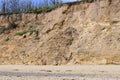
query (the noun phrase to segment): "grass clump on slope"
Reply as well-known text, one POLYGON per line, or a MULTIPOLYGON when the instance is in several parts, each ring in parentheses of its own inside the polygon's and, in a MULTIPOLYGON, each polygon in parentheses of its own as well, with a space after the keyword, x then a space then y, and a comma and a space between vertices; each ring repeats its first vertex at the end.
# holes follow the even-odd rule
POLYGON ((38 34, 38 30, 33 29, 31 30, 24 30, 20 32, 18 32, 14 35, 18 36, 17 35, 21 36, 27 33, 33 34, 32 33, 38 34))

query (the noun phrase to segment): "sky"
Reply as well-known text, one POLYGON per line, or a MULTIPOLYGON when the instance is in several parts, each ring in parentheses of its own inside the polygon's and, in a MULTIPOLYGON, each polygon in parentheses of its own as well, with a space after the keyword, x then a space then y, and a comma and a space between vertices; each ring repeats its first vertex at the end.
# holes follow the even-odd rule
MULTIPOLYGON (((72 2, 77 0, 61 0, 64 2, 72 2)), ((33 2, 37 3, 39 1, 45 1, 43 0, 33 0, 33 2)), ((1 5, 1 1, 3 0, 0 0, 0 5, 1 5)), ((0 7, 1 7, 2 6, 0 6, 0 7)))
MULTIPOLYGON (((61 0, 64 2, 72 2, 77 0, 61 0)), ((33 0, 34 2, 43 1, 45 0, 33 0)), ((0 0, 0 4, 1 2, 3 0, 0 0)))
MULTIPOLYGON (((61 0, 64 2, 72 2, 77 0, 61 0)), ((45 0, 33 0, 34 3, 37 3, 41 1, 42 2, 45 0)))
MULTIPOLYGON (((77 0, 61 0, 64 2, 72 2, 77 0)), ((43 2, 45 0, 32 0, 35 2, 39 2, 39 1, 43 2)))
MULTIPOLYGON (((64 2, 72 2, 77 0, 61 0, 64 2)), ((34 0, 36 2, 41 0, 34 0)))
POLYGON ((62 0, 65 2, 72 2, 77 0, 62 0))
MULTIPOLYGON (((39 1, 43 2, 45 0, 33 0, 33 1, 36 5, 39 1)), ((72 2, 77 0, 61 0, 64 2, 72 2)), ((3 0, 0 0, 0 11, 1 9, 1 1, 3 0)))

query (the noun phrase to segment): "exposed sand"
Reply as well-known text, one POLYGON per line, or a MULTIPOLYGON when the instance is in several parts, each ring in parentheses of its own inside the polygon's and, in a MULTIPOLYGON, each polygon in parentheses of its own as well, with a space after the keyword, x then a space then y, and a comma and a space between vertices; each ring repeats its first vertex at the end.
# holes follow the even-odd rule
POLYGON ((104 65, 85 65, 79 66, 81 65, 67 66, 36 66, 32 65, 28 66, 22 65, 1 65, 0 68, 0 80, 120 80, 120 66, 118 65, 106 65, 108 66, 104 65))

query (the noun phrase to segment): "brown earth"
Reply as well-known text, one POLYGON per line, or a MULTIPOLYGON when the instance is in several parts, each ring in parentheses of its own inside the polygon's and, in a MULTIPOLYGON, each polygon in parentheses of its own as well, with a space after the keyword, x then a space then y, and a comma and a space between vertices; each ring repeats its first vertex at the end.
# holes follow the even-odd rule
POLYGON ((85 3, 85 4, 77 2, 73 3, 68 3, 64 4, 58 8, 55 9, 50 12, 38 14, 36 13, 28 13, 16 14, 4 15, 0 15, 0 47, 0 64, 26 64, 47 65, 53 65, 74 64, 120 64, 120 1, 118 0, 112 0, 112 3, 110 4, 105 0, 101 0, 103 1, 92 3, 85 3), (10 28, 10 23, 13 23, 18 24, 17 28, 15 27, 10 28), (18 35, 17 34, 16 36, 17 32, 21 32, 18 35), (25 33, 21 35, 20 36, 21 33, 25 33))

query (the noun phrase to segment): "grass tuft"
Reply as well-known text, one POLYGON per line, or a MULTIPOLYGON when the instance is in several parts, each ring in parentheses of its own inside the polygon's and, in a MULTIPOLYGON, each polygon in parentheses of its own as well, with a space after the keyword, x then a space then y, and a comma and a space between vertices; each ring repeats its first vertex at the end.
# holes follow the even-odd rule
POLYGON ((6 42, 10 40, 8 36, 7 38, 4 39, 5 43, 6 42))
POLYGON ((18 32, 14 35, 18 36, 17 35, 21 36, 27 33, 33 34, 34 32, 37 36, 38 34, 38 30, 31 29, 33 30, 24 30, 20 32, 18 32))

